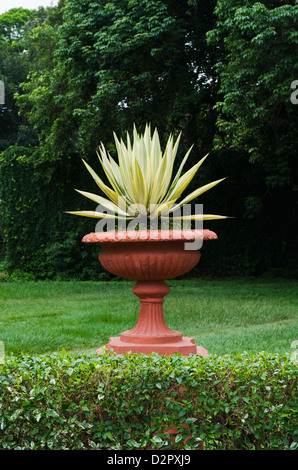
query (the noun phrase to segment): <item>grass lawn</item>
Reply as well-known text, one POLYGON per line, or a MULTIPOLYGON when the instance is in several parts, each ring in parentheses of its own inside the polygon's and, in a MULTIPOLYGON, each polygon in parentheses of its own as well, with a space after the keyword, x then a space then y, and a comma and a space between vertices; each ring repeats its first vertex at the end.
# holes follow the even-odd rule
MULTIPOLYGON (((0 340, 4 342, 5 352, 36 354, 51 352, 59 352, 64 348, 67 352, 92 351, 107 343, 110 336, 118 336, 121 332, 134 326, 139 315, 139 299, 130 292, 135 282, 119 281, 107 282, 56 282, 52 281, 34 282, 0 282, 0 340)), ((170 328, 179 330, 186 336, 194 337, 197 345, 205 347, 210 354, 223 355, 247 351, 252 353, 263 351, 275 353, 292 352, 291 343, 298 339, 298 320, 297 285, 295 281, 283 280, 230 279, 220 280, 207 280, 195 279, 166 281, 171 288, 170 294, 165 298, 164 309, 166 321, 170 328)))

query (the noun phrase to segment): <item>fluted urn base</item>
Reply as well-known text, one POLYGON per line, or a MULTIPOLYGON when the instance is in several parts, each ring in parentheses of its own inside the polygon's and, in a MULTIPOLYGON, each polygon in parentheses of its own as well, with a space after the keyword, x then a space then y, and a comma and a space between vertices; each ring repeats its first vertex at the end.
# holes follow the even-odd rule
MULTIPOLYGON (((170 329, 166 324, 163 311, 163 306, 164 298, 170 291, 169 286, 163 281, 138 281, 133 289, 133 293, 140 298, 140 312, 137 324, 130 330, 122 332, 119 337, 111 337, 108 344, 103 347, 118 354, 124 354, 128 352, 149 354, 153 352, 163 355, 172 355, 175 351, 185 356, 193 354, 208 356, 208 352, 205 348, 195 345, 194 338, 188 337, 184 337, 180 332, 170 329)), ((97 353, 102 352, 102 348, 98 348, 97 353)))

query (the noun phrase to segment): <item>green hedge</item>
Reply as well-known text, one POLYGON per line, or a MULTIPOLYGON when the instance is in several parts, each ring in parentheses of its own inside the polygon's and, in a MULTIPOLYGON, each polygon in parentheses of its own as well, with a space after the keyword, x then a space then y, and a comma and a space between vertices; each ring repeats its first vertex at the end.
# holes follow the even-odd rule
POLYGON ((197 356, 185 357, 178 355, 167 357, 155 355, 119 355, 105 353, 99 356, 86 354, 75 355, 61 354, 34 356, 7 356, 0 368, 0 449, 100 449, 104 450, 157 449, 199 449, 203 440, 205 450, 246 450, 295 449, 295 431, 297 423, 297 366, 289 355, 259 354, 202 358, 197 356), (172 427, 172 434, 164 432, 172 427))

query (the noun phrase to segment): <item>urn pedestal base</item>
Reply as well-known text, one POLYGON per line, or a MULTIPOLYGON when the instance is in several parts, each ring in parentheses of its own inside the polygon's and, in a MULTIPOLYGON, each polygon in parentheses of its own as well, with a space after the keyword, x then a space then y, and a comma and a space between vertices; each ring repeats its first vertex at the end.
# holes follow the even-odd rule
POLYGON ((97 349, 96 353, 99 354, 103 352, 103 348, 107 348, 108 352, 114 352, 118 354, 125 354, 128 352, 140 354, 151 354, 154 352, 161 355, 172 356, 176 351, 184 356, 188 356, 191 354, 195 354, 201 356, 208 357, 209 354, 207 350, 201 346, 196 346, 193 338, 187 337, 183 337, 182 341, 178 343, 170 343, 166 345, 154 344, 147 345, 145 344, 138 344, 140 345, 125 343, 121 341, 120 337, 111 337, 108 344, 102 347, 97 349))
MULTIPOLYGON (((124 354, 128 352, 135 353, 151 354, 153 352, 163 355, 169 356, 176 352, 186 356, 191 354, 195 354, 208 357, 208 352, 205 348, 195 345, 194 338, 182 336, 180 332, 170 329, 165 322, 163 308, 164 297, 170 292, 169 286, 163 281, 138 281, 132 291, 140 299, 140 312, 138 321, 134 328, 121 333, 119 337, 111 337, 108 344, 104 346, 108 351, 120 354, 124 354)), ((101 353, 103 348, 99 348, 96 353, 101 353)))

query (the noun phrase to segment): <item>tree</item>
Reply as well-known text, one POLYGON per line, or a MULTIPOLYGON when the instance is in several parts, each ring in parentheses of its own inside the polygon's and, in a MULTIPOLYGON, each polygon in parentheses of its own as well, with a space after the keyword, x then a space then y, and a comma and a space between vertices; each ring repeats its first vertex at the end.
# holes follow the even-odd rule
POLYGON ((238 160, 242 160, 245 173, 238 175, 245 187, 244 207, 241 216, 249 219, 254 226, 266 241, 267 246, 263 246, 263 265, 284 265, 291 261, 294 248, 292 241, 292 226, 296 216, 297 167, 296 163, 298 142, 297 128, 298 124, 297 108, 291 102, 291 82, 298 77, 298 35, 297 31, 298 17, 298 4, 293 1, 268 1, 257 2, 250 0, 218 0, 215 12, 217 16, 216 27, 208 33, 208 41, 225 50, 225 57, 216 64, 220 79, 220 89, 216 108, 219 114, 217 122, 218 128, 218 147, 239 155, 238 160))
POLYGON ((24 29, 26 24, 33 15, 31 11, 21 8, 17 8, 0 15, 0 80, 2 80, 5 86, 5 104, 0 105, 0 151, 17 142, 24 140, 24 136, 20 131, 20 127, 24 118, 18 115, 18 108, 15 101, 14 94, 18 91, 20 83, 25 80, 29 69, 29 64, 26 52, 21 45, 24 29))
POLYGON ((24 30, 25 25, 34 14, 35 13, 31 10, 20 8, 13 8, 8 11, 0 15, 0 43, 8 42, 11 43, 20 39, 24 30))
MULTIPOLYGON (((203 4, 193 0, 173 1, 166 0, 150 1, 121 0, 92 2, 88 0, 79 0, 75 2, 60 3, 58 9, 51 9, 42 22, 32 21, 25 34, 26 51, 30 61, 30 71, 17 96, 17 102, 22 116, 26 118, 29 128, 34 128, 37 134, 39 151, 27 154, 27 164, 46 166, 46 172, 49 183, 59 191, 59 210, 82 209, 83 202, 71 188, 90 185, 89 175, 83 169, 80 157, 96 161, 96 149, 101 139, 113 153, 113 131, 119 133, 132 129, 134 122, 140 128, 148 122, 157 127, 164 141, 170 132, 184 131, 180 149, 182 155, 194 142, 194 148, 188 163, 192 164, 192 159, 196 161, 212 148, 216 116, 213 106, 218 84, 212 66, 213 56, 218 54, 216 47, 206 45, 205 32, 214 25, 213 9, 216 0, 203 4), (69 193, 73 198, 70 204, 69 193)), ((81 226, 75 218, 67 216, 63 219, 59 215, 60 233, 72 226, 78 237, 81 226)), ((210 170, 203 169, 201 177, 202 184, 220 177, 213 164, 210 170)), ((51 220, 50 230, 54 230, 57 236, 58 217, 51 220)), ((200 184, 200 174, 195 184, 200 184)))
POLYGON ((268 2, 257 3, 250 0, 243 1, 231 0, 227 2, 219 1, 216 10, 219 19, 216 29, 208 33, 209 41, 218 43, 224 41, 226 49, 226 59, 217 64, 221 80, 220 99, 216 107, 220 111, 218 126, 225 134, 225 142, 247 152, 251 163, 259 164, 265 172, 265 183, 268 188, 287 186, 293 189, 294 185, 292 170, 298 141, 297 132, 297 111, 290 99, 292 81, 298 76, 297 54, 298 50, 298 6, 291 2, 280 1, 276 7, 276 2, 268 2))
MULTIPOLYGON (((38 130, 45 158, 60 158, 72 152, 92 159, 100 139, 112 143, 112 130, 121 132, 132 128, 133 123, 142 126, 149 121, 160 129, 160 134, 183 130, 186 148, 195 142, 194 158, 209 150, 212 144, 215 118, 211 103, 216 89, 216 81, 212 79, 212 55, 215 51, 215 47, 206 45, 205 33, 213 24, 213 13, 214 1, 198 7, 196 2, 159 0, 155 1, 129 1, 123 0, 91 2, 87 0, 66 3, 63 12, 63 25, 46 33, 53 35, 51 39, 47 38, 48 44, 58 44, 43 71, 30 73, 30 80, 26 81, 18 100, 21 110, 38 130), (208 133, 202 123, 207 119, 210 124, 208 133)), ((35 46, 37 40, 40 45, 40 37, 31 37, 31 48, 35 46)), ((38 34, 46 34, 44 27, 38 34)), ((43 55, 40 48, 39 57, 43 55)))
MULTIPOLYGON (((20 90, 20 83, 29 80, 31 75, 37 79, 42 74, 51 75, 52 54, 55 48, 55 30, 61 20, 59 7, 31 11, 29 16, 23 15, 23 9, 13 10, 0 17, 0 26, 3 33, 0 52, 2 78, 5 83, 6 96, 5 105, 1 106, 0 127, 0 232, 6 242, 6 259, 10 270, 20 270, 41 278, 57 276, 69 273, 74 276, 75 266, 83 279, 85 272, 92 272, 92 267, 80 266, 84 257, 79 242, 82 234, 77 235, 77 226, 84 227, 84 223, 79 223, 62 216, 65 206, 76 200, 67 187, 71 181, 76 183, 76 177, 69 166, 44 162, 40 151, 38 130, 29 122, 30 115, 21 111, 14 98, 20 90)), ((47 117, 40 114, 40 119, 47 117)))

